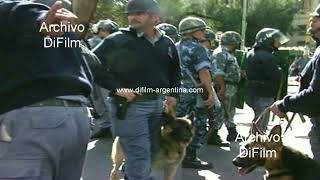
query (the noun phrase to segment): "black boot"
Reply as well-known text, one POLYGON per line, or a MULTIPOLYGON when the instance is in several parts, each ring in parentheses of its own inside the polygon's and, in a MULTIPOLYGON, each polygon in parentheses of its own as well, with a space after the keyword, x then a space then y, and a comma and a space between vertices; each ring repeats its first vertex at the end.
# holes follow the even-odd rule
POLYGON ((245 137, 240 135, 237 131, 236 128, 237 127, 232 127, 234 128, 228 128, 228 132, 227 141, 233 142, 237 140, 238 141, 242 141, 240 140, 245 139, 245 137))
POLYGON ((213 168, 213 167, 212 163, 203 161, 198 158, 196 153, 196 149, 194 148, 187 148, 186 156, 185 157, 182 163, 182 167, 185 168, 191 168, 195 169, 208 170, 213 168))
POLYGON ((208 134, 207 143, 208 145, 212 145, 224 147, 229 147, 229 143, 227 142, 223 142, 221 139, 221 138, 218 133, 218 130, 213 130, 209 133, 211 134, 208 134))

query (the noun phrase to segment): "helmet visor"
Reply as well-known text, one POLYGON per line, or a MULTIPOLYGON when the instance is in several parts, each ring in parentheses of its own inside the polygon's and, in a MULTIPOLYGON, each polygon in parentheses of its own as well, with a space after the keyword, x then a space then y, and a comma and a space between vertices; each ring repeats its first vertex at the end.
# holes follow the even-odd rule
POLYGON ((282 45, 288 42, 290 39, 281 32, 279 31, 277 31, 270 34, 270 36, 274 38, 276 40, 282 45))

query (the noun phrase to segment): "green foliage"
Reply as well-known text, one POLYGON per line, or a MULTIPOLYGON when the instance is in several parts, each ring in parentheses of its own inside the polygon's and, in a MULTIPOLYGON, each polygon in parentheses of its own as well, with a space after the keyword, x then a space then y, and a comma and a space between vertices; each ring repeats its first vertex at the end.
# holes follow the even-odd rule
POLYGON ((254 41, 256 33, 261 29, 265 27, 270 27, 279 29, 285 33, 289 33, 291 29, 291 23, 293 19, 293 15, 297 12, 297 7, 294 0, 273 0, 263 1, 263 0, 256 4, 255 8, 249 11, 247 19, 248 26, 247 27, 247 35, 246 33, 247 41, 247 45, 252 45, 254 41))
MULTIPOLYGON (((291 24, 294 15, 298 9, 297 1, 293 0, 260 0, 254 1, 248 0, 249 4, 247 14, 246 46, 251 46, 254 42, 255 36, 257 32, 261 29, 265 27, 271 27, 279 29, 284 33, 290 33, 291 28, 291 24)), ((241 32, 242 14, 243 10, 241 1, 237 1, 236 4, 223 4, 219 3, 215 0, 207 0, 203 5, 204 13, 199 13, 199 9, 195 9, 192 7, 189 8, 190 11, 189 14, 193 14, 201 17, 205 19, 208 24, 216 30, 223 31, 233 30, 234 31, 241 32)))
POLYGON ((127 0, 99 0, 98 2, 96 11, 93 18, 92 23, 94 23, 102 19, 110 19, 116 22, 122 27, 127 25, 127 19, 124 13, 124 9, 125 5, 127 2, 127 0))
POLYGON ((209 16, 213 18, 212 20, 208 19, 210 26, 211 26, 215 29, 221 31, 229 31, 233 30, 234 31, 241 32, 241 25, 242 15, 241 17, 242 12, 242 8, 238 6, 237 7, 233 7, 224 5, 216 4, 208 4, 208 6, 206 6, 206 12, 209 16))
POLYGON ((177 27, 179 23, 180 20, 185 16, 184 12, 188 6, 181 0, 158 0, 160 6, 161 12, 161 21, 164 22, 175 25, 177 27))
MULTIPOLYGON (((197 16, 205 20, 208 25, 216 31, 228 31, 232 30, 241 33, 242 13, 242 0, 236 1, 236 4, 230 4, 218 3, 218 0, 158 0, 161 8, 161 21, 177 26, 181 19, 189 15, 197 16)), ((279 29, 283 32, 286 33, 290 32, 293 16, 297 11, 298 6, 296 0, 255 0, 257 1, 248 0, 249 4, 248 8, 247 21, 246 45, 249 46, 253 45, 255 34, 264 27, 271 27, 279 29)), ((127 19, 124 13, 124 8, 127 0, 99 0, 96 13, 95 12, 93 23, 100 19, 105 19, 109 18, 115 21, 123 27, 127 26, 127 19)))

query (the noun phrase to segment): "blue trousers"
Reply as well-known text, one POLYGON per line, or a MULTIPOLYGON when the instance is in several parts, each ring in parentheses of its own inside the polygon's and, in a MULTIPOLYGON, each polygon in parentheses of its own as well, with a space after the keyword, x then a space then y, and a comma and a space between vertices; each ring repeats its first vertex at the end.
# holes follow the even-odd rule
POLYGON ((14 110, 0 115, 0 180, 10 180, 14 179, 21 180, 76 180, 80 179, 87 148, 87 144, 89 140, 89 128, 90 120, 88 115, 88 109, 84 107, 68 107, 44 106, 42 107, 26 107, 14 110))
MULTIPOLYGON (((252 108, 254 112, 254 116, 255 120, 267 107, 271 106, 274 101, 274 98, 270 97, 264 97, 252 96, 248 96, 246 101, 248 105, 252 108)), ((266 114, 268 115, 263 116, 263 117, 257 124, 258 127, 261 131, 266 132, 270 117, 270 113, 266 114)))
POLYGON ((191 143, 188 147, 189 148, 193 148, 197 149, 200 148, 202 143, 204 143, 204 139, 207 132, 207 122, 208 118, 206 114, 206 111, 204 107, 200 105, 197 105, 197 95, 193 94, 180 94, 179 99, 176 110, 177 112, 177 117, 182 117, 193 111, 195 112, 195 116, 193 122, 196 129, 195 135, 191 143))
POLYGON ((162 98, 158 98, 157 100, 137 101, 130 102, 127 112, 126 118, 123 120, 119 120, 116 116, 116 111, 114 99, 110 97, 111 103, 111 114, 112 130, 115 136, 119 136, 120 142, 124 153, 125 159, 125 173, 129 180, 149 180, 154 179, 151 175, 151 161, 159 147, 160 139, 160 131, 162 123, 162 113, 163 109, 162 98))

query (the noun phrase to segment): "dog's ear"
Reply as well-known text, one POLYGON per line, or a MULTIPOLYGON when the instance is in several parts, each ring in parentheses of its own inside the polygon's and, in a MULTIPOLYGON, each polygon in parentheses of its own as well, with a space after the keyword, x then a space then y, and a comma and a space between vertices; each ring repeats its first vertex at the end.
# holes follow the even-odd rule
POLYGON ((272 141, 276 140, 276 142, 281 142, 282 129, 280 125, 278 125, 274 126, 271 130, 269 135, 269 139, 273 140, 272 141))
POLYGON ((195 114, 194 110, 193 112, 192 110, 189 114, 187 114, 184 118, 188 119, 193 122, 195 114))
POLYGON ((194 126, 193 122, 194 122, 195 113, 196 112, 192 111, 184 117, 186 120, 187 118, 187 120, 191 126, 194 126))

